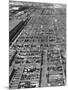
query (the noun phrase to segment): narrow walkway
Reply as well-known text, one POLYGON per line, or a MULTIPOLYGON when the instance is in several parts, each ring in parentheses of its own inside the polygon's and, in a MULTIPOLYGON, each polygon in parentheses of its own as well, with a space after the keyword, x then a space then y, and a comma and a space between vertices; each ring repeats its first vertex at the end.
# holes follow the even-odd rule
POLYGON ((43 59, 42 72, 41 71, 42 75, 41 79, 42 77, 41 81, 42 79, 41 83, 41 87, 46 87, 47 85, 47 76, 46 78, 47 70, 47 51, 44 51, 43 59))

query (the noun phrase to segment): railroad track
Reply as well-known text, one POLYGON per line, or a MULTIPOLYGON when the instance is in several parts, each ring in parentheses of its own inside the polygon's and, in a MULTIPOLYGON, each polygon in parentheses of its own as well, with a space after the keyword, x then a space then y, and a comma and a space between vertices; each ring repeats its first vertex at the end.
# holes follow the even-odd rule
POLYGON ((9 46, 11 46, 14 41, 17 37, 27 24, 28 22, 31 18, 31 16, 30 15, 36 10, 32 8, 31 12, 28 8, 28 10, 27 14, 28 12, 27 18, 24 22, 23 20, 15 27, 9 32, 9 46), (29 11, 31 13, 28 13, 29 11))
POLYGON ((9 32, 9 46, 11 46, 13 42, 23 29, 27 24, 30 19, 30 17, 29 17, 24 21, 22 21, 15 27, 9 32))

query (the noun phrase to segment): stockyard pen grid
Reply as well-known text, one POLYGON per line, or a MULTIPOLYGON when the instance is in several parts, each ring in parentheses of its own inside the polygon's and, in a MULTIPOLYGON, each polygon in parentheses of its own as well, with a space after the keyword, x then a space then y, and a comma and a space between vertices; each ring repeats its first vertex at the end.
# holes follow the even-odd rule
POLYGON ((42 87, 59 86, 64 86, 66 83, 66 6, 65 4, 61 4, 45 3, 31 2, 15 1, 9 0, 9 88, 11 89, 30 88, 42 87))

